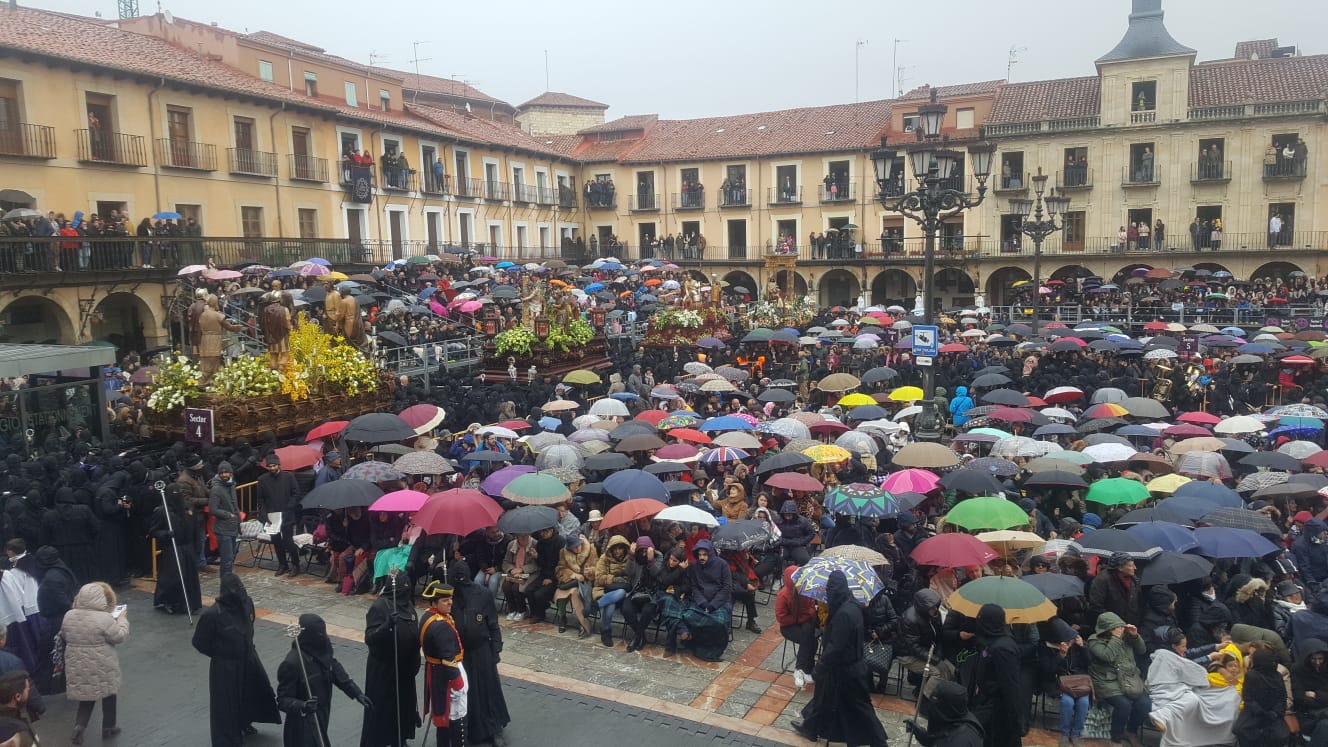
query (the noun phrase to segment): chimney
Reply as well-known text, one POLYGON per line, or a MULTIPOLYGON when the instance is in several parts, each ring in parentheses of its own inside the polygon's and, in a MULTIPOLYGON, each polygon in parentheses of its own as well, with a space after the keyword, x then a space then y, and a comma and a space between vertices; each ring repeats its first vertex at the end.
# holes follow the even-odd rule
POLYGON ((1110 62, 1158 57, 1196 54, 1196 51, 1179 43, 1170 35, 1163 22, 1164 15, 1161 0, 1132 0, 1132 11, 1128 18, 1128 26, 1123 38, 1113 50, 1097 60, 1098 64, 1110 62))

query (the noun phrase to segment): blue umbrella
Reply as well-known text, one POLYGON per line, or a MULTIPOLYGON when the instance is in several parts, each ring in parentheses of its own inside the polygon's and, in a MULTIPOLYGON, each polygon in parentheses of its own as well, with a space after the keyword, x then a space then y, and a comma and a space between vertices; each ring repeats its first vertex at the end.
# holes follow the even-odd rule
POLYGON ((636 469, 630 469, 616 472, 608 477, 604 482, 605 489, 608 494, 619 500, 628 500, 634 498, 652 498, 667 504, 669 500, 669 492, 661 480, 655 475, 636 469))
POLYGON ((1125 531, 1138 536, 1148 543, 1160 547, 1165 551, 1176 552, 1182 552, 1199 547, 1199 543, 1189 529, 1178 525, 1164 522, 1146 522, 1128 527, 1125 531))
POLYGON ((183 217, 180 213, 172 211, 164 211, 156 213, 152 217, 153 220, 178 220, 183 217))
POLYGON ((288 268, 283 268, 269 273, 268 278, 282 278, 299 276, 299 272, 288 268))
POLYGON ((1271 346, 1261 343, 1247 343, 1237 347, 1237 352, 1243 354, 1266 355, 1274 353, 1276 349, 1271 346))
POLYGON ((1323 425, 1316 426, 1298 425, 1291 426, 1282 426, 1274 429, 1268 433, 1268 439, 1273 440, 1281 436, 1286 436, 1293 439, 1306 438, 1311 438, 1324 429, 1323 425))
POLYGON ((505 261, 506 262, 501 262, 497 263, 494 267, 498 269, 504 269, 515 266, 514 263, 505 261))
POLYGON ((636 401, 640 399, 640 396, 635 393, 629 392, 621 392, 610 395, 613 399, 615 399, 626 402, 636 401))
POLYGON ((561 421, 552 417, 546 416, 539 419, 538 425, 546 430, 553 431, 561 426, 561 421))
POLYGON ((1128 425, 1118 428, 1114 434, 1126 437, 1144 437, 1155 438, 1160 435, 1160 431, 1143 425, 1128 425))
POLYGON ((418 297, 422 299, 428 298, 437 292, 438 288, 434 287, 430 287, 424 289, 419 292, 418 297))
POLYGON ((590 284, 586 286, 584 290, 589 293, 598 292, 596 291, 604 290, 606 286, 602 283, 596 282, 590 284))
POLYGON ((606 262, 600 265, 599 264, 600 269, 609 270, 614 271, 623 269, 623 265, 619 263, 613 262, 606 262))
POLYGON ((309 263, 321 265, 329 268, 332 264, 329 260, 321 257, 314 257, 307 260, 309 263))
MULTIPOLYGON (((1244 503, 1239 494, 1224 485, 1205 481, 1195 480, 1183 485, 1173 493, 1173 497, 1195 497, 1212 507, 1227 507, 1236 508, 1243 507, 1244 503)), ((1202 515, 1192 517, 1185 514, 1180 514, 1188 518, 1200 518, 1202 515)))
POLYGON ((702 431, 749 431, 754 429, 753 425, 745 419, 734 416, 720 416, 705 421, 697 428, 702 431))
POLYGON ((1200 497, 1192 495, 1178 495, 1174 495, 1159 502, 1156 507, 1189 521, 1197 521, 1214 510, 1212 503, 1200 497))
POLYGON ((1248 529, 1221 527, 1200 527, 1192 532, 1199 545, 1194 554, 1213 559, 1244 558, 1259 558, 1274 552, 1278 552, 1281 548, 1256 532, 1248 529))
POLYGON ((822 602, 826 601, 826 587, 830 575, 835 571, 843 572, 847 579, 849 588, 858 604, 868 604, 883 588, 880 578, 871 566, 862 561, 841 558, 820 556, 813 559, 793 574, 793 581, 799 595, 808 597, 822 602))

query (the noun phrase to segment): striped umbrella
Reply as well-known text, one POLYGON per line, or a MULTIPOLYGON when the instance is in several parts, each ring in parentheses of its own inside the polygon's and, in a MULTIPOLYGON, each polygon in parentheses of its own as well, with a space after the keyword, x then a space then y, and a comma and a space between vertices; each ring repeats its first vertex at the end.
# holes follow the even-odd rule
POLYGON ((1020 579, 1000 576, 988 576, 968 582, 951 594, 947 600, 949 608, 975 619, 984 604, 994 604, 1005 610, 1006 624, 1025 624, 1045 621, 1058 614, 1055 605, 1037 588, 1020 579))
POLYGON ((701 455, 700 461, 702 464, 713 465, 740 461, 749 457, 748 453, 741 449, 730 447, 718 447, 710 450, 701 455))

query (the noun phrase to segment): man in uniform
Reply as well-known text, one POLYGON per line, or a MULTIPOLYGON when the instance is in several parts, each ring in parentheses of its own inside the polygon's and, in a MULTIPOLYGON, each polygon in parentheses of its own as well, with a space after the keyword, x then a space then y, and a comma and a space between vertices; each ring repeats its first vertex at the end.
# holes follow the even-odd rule
POLYGON ((227 319, 218 309, 218 302, 216 296, 208 296, 207 307, 199 317, 199 326, 200 332, 198 354, 201 372, 199 384, 204 385, 210 381, 220 367, 222 351, 222 332, 227 331, 240 331, 244 326, 227 319))
POLYGON ((465 742, 465 717, 467 709, 467 686, 462 662, 464 654, 458 633, 451 615, 454 593, 454 587, 438 581, 432 581, 421 595, 431 603, 420 625, 420 644, 425 659, 424 714, 431 717, 433 725, 439 730, 437 744, 441 746, 462 747, 465 742))

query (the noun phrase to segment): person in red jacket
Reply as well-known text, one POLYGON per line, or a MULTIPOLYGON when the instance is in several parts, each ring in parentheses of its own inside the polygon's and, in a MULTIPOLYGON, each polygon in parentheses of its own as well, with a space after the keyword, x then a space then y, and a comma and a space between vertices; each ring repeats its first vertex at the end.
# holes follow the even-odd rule
POLYGON ((719 555, 728 563, 731 574, 732 584, 731 592, 734 603, 743 602, 747 617, 746 630, 758 635, 763 631, 756 622, 757 610, 755 600, 755 592, 759 585, 759 579, 755 572, 755 560, 750 552, 745 550, 730 551, 722 550, 719 555))
POLYGON ((817 606, 815 600, 797 593, 792 578, 797 566, 789 566, 784 570, 783 585, 777 595, 775 605, 775 616, 782 636, 796 646, 796 659, 794 679, 798 688, 804 687, 810 678, 809 674, 814 668, 817 645, 816 640, 818 633, 817 606))

